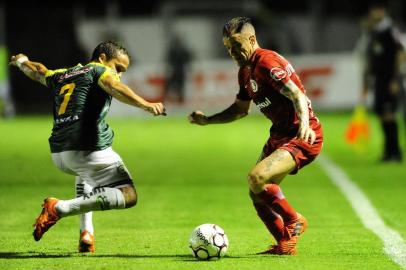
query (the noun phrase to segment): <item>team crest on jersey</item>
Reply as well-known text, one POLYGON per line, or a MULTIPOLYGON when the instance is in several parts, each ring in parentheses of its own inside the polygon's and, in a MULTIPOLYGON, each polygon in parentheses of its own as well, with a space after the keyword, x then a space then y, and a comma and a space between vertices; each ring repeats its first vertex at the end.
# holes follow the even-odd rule
POLYGON ((280 67, 275 67, 270 70, 270 75, 274 80, 279 81, 285 78, 286 76, 286 71, 280 67))
POLYGON ((252 79, 250 79, 251 88, 253 92, 257 92, 258 90, 258 86, 256 81, 252 79))

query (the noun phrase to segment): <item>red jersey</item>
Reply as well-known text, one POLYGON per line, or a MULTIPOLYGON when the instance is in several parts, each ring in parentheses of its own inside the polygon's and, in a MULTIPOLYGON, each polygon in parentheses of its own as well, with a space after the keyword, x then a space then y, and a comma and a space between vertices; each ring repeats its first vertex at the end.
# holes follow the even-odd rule
MULTIPOLYGON (((298 130, 298 125, 299 121, 293 105, 292 101, 283 95, 280 91, 284 84, 291 80, 298 86, 303 93, 305 93, 305 89, 290 63, 283 57, 274 51, 258 48, 252 57, 250 66, 241 67, 238 74, 240 89, 237 98, 241 100, 252 100, 264 115, 272 121, 271 135, 290 136, 295 136, 298 130)), ((314 130, 320 129, 320 124, 311 107, 310 99, 308 101, 309 117, 310 127, 314 130)))

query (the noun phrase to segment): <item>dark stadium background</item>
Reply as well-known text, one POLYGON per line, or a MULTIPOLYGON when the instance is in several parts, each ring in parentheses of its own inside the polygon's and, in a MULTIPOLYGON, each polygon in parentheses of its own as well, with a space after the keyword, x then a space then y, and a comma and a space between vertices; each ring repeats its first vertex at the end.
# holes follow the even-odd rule
MULTIPOLYGON (((252 17, 258 28, 262 28, 266 30, 267 20, 275 14, 308 14, 321 29, 324 23, 333 17, 345 18, 350 21, 358 21, 365 13, 370 1, 337 0, 273 1, 235 1, 231 0, 213 1, 209 0, 205 1, 171 1, 146 0, 138 1, 102 1, 9 1, 3 2, 5 20, 5 43, 9 53, 24 52, 32 58, 45 61, 49 67, 53 68, 67 66, 87 61, 88 56, 79 46, 74 31, 75 19, 79 12, 84 17, 105 17, 111 8, 115 8, 121 18, 130 17, 158 15, 163 13, 173 5, 184 6, 176 15, 189 14, 204 15, 225 18, 229 18, 233 16, 244 15, 252 17)), ((50 113, 51 96, 38 85, 24 79, 21 73, 12 71, 10 75, 12 94, 15 103, 17 113, 50 113)), ((401 27, 406 21, 406 3, 401 0, 394 0, 388 2, 392 16, 401 27)), ((354 37, 336 45, 325 46, 322 42, 314 47, 314 53, 349 50, 353 48, 356 41, 354 37)), ((292 45, 289 52, 283 47, 273 46, 282 53, 301 54, 300 47, 292 45)), ((272 40, 272 33, 269 33, 270 37, 269 46, 277 45, 272 40)), ((222 56, 226 57, 225 51, 222 56)), ((342 38, 347 38, 344 34, 342 38)))

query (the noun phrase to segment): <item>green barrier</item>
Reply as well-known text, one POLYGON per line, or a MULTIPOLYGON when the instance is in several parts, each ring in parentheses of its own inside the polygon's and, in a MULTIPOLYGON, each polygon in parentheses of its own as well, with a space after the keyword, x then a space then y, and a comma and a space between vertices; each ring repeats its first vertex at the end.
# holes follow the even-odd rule
POLYGON ((8 78, 8 55, 6 47, 2 46, 0 46, 0 84, 5 83, 7 82, 8 78))
POLYGON ((5 91, 7 91, 8 83, 8 54, 5 46, 0 46, 0 117, 3 117, 5 114, 5 106, 4 95, 6 95, 5 91))

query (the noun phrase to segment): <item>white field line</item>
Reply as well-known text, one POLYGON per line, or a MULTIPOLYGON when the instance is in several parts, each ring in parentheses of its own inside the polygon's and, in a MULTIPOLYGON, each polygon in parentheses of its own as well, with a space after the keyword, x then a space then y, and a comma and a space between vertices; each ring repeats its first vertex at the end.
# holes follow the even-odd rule
POLYGON ((318 162, 325 171, 332 181, 341 191, 347 199, 358 216, 366 228, 370 230, 382 240, 384 245, 384 252, 396 263, 402 268, 406 270, 406 246, 405 242, 400 234, 386 225, 367 197, 356 184, 351 181, 351 180, 343 170, 325 156, 322 155, 317 158, 318 162))

